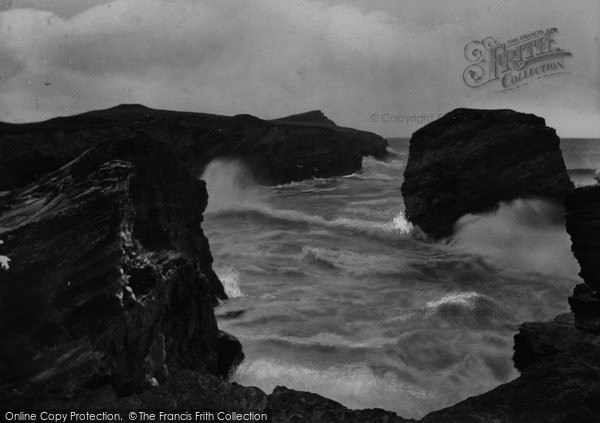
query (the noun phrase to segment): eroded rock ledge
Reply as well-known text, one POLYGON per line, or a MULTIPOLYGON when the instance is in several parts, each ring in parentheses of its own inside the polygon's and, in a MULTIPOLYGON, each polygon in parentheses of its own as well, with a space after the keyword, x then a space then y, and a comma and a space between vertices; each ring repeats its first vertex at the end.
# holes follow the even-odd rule
POLYGON ((240 344, 218 330, 213 309, 217 298, 225 298, 222 285, 211 268, 212 258, 201 228, 202 214, 208 200, 204 182, 192 177, 167 146, 141 132, 113 141, 102 143, 55 172, 22 189, 4 196, 0 208, 0 252, 11 259, 10 269, 0 271, 0 382, 3 400, 27 404, 28 399, 46 396, 73 397, 92 386, 109 384, 118 395, 129 395, 166 380, 170 370, 196 369, 224 377, 242 357, 240 344))
POLYGON ((452 235, 455 222, 461 217, 470 213, 479 213, 492 210, 500 203, 518 198, 535 197, 553 200, 562 203, 565 196, 574 186, 569 179, 559 146, 559 139, 554 129, 547 127, 543 118, 510 110, 455 109, 441 118, 425 126, 414 133, 410 141, 410 150, 402 190, 408 219, 434 238, 442 238, 452 235))
POLYGON ((156 110, 140 105, 122 105, 110 109, 94 111, 75 116, 52 119, 44 122, 15 125, 0 122, 0 191, 12 189, 30 182, 36 177, 62 166, 99 142, 113 139, 143 129, 150 133, 157 139, 171 146, 177 156, 191 168, 195 176, 199 176, 210 161, 218 157, 242 159, 250 168, 259 183, 278 184, 317 177, 327 177, 351 174, 361 169, 363 156, 369 155, 381 159, 387 156, 387 141, 376 134, 338 126, 319 111, 315 111, 266 122, 250 115, 222 116, 198 113, 156 110))

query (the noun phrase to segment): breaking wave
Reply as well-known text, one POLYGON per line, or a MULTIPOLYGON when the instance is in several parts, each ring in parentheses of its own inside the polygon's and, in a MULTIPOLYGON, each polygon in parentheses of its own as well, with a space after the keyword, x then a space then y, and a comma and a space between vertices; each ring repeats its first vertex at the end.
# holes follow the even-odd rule
POLYGON ((240 276, 238 271, 234 268, 230 266, 223 266, 216 269, 215 272, 221 281, 223 285, 225 292, 229 298, 238 298, 245 297, 248 295, 240 289, 240 276))
POLYGON ((352 408, 362 408, 376 406, 387 409, 397 409, 400 402, 405 404, 404 410, 410 408, 419 399, 428 399, 431 394, 416 385, 407 382, 395 372, 390 370, 379 373, 369 366, 355 364, 337 365, 321 368, 274 359, 259 359, 242 363, 233 377, 234 381, 243 384, 255 384, 268 393, 272 392, 276 385, 284 385, 295 389, 318 393, 327 397, 341 402, 352 408))
POLYGON ((252 218, 274 224, 280 224, 310 226, 343 230, 375 237, 395 236, 409 235, 413 228, 404 215, 404 211, 399 211, 392 219, 386 222, 378 222, 346 217, 341 217, 330 220, 318 215, 312 215, 293 210, 275 208, 267 204, 269 193, 265 188, 254 185, 252 177, 247 169, 241 162, 216 160, 210 163, 202 177, 206 182, 209 198, 206 214, 217 214, 221 217, 237 217, 252 218))
POLYGON ((579 272, 579 266, 571 251, 571 240, 565 228, 563 207, 540 199, 520 199, 507 203, 501 203, 495 213, 463 216, 455 225, 455 232, 451 245, 464 252, 484 256, 495 264, 508 269, 517 269, 555 276, 561 276, 576 279, 579 272))

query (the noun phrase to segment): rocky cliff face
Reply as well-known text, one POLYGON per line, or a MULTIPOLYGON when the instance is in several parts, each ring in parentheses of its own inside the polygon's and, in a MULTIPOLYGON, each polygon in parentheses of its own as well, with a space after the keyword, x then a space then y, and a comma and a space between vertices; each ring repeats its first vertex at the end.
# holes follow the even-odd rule
POLYGON ((0 206, 0 255, 7 256, 7 268, 0 271, 0 407, 53 409, 101 407, 107 409, 212 409, 237 411, 268 412, 277 421, 343 422, 348 421, 401 422, 407 421, 385 410, 351 410, 318 395, 279 388, 272 394, 226 381, 227 374, 244 357, 237 339, 218 330, 212 306, 224 293, 210 266, 212 259, 200 225, 207 198, 205 187, 174 154, 170 146, 142 131, 100 143, 68 164, 22 188, 3 194, 0 206))
POLYGON ((387 156, 387 141, 375 134, 337 126, 320 112, 311 112, 271 121, 262 120, 249 115, 239 115, 231 117, 195 113, 154 110, 138 105, 123 105, 110 109, 90 112, 76 116, 53 119, 45 122, 17 125, 0 123, 0 192, 29 183, 36 177, 58 168, 101 141, 127 135, 142 129, 172 147, 176 155, 192 169, 195 176, 199 176, 208 163, 217 157, 241 158, 253 172, 258 181, 265 184, 278 184, 316 177, 328 177, 348 174, 361 170, 362 156, 369 155, 382 159, 387 156))
POLYGON ((559 316, 551 322, 530 322, 522 324, 515 336, 514 362, 521 375, 513 381, 484 394, 469 398, 453 406, 427 415, 422 421, 427 423, 442 422, 595 422, 600 418, 600 408, 596 400, 600 397, 600 316, 596 291, 600 285, 598 262, 600 250, 600 187, 574 189, 568 177, 559 147, 559 140, 553 129, 546 127, 544 119, 507 110, 474 110, 458 109, 416 132, 411 140, 409 160, 402 189, 409 219, 434 238, 452 235, 454 222, 464 214, 488 211, 500 202, 522 197, 539 197, 565 203, 567 228, 572 238, 574 252, 582 268, 581 274, 587 285, 578 286, 569 301, 574 312, 559 316))
POLYGON ((575 316, 575 324, 579 329, 600 334, 600 189, 600 185, 577 188, 567 198, 565 204, 567 212, 567 228, 572 240, 572 250, 581 267, 580 275, 585 283, 578 285, 569 301, 575 316))
POLYGON ((511 110, 491 110, 457 109, 415 132, 410 141, 409 159, 406 167, 402 189, 408 219, 434 238, 446 237, 452 234, 455 222, 464 214, 485 212, 494 209, 498 203, 524 197, 538 197, 562 202, 565 196, 574 186, 569 179, 559 146, 559 139, 553 129, 546 126, 544 119, 530 114, 517 113, 511 110))
POLYGON ((580 275, 589 286, 596 291, 600 289, 600 185, 579 188, 570 193, 565 202, 567 213, 567 230, 571 236, 573 253, 581 265, 581 271, 580 275))
POLYGON ((0 208, 0 253, 11 259, 8 268, 0 271, 0 372, 1 398, 10 404, 28 404, 27 399, 49 396, 72 398, 94 386, 109 385, 118 395, 128 395, 166 380, 171 370, 196 369, 224 377, 242 356, 240 343, 218 330, 213 310, 216 298, 225 296, 221 285, 211 268, 212 257, 201 229, 202 213, 208 201, 204 183, 193 177, 167 146, 142 132, 112 141, 101 143, 64 167, 21 189, 4 196, 0 208))

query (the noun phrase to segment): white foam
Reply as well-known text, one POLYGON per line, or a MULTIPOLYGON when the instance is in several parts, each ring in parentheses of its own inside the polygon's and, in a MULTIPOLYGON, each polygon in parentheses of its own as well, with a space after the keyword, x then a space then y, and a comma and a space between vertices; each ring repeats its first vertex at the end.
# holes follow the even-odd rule
POLYGON ((427 308, 437 308, 443 305, 448 304, 459 305, 464 306, 470 308, 474 308, 475 304, 474 304, 473 300, 481 296, 479 293, 473 292, 465 292, 461 293, 456 293, 448 294, 437 300, 427 302, 426 305, 427 308))
POLYGON ((241 213, 246 216, 250 213, 275 220, 291 222, 292 223, 300 223, 329 228, 333 228, 355 232, 378 237, 385 235, 408 235, 412 230, 412 226, 405 218, 403 212, 399 212, 395 217, 388 222, 379 222, 343 217, 331 220, 328 220, 318 215, 311 215, 294 210, 278 209, 273 208, 267 205, 258 203, 241 202, 229 205, 229 210, 223 210, 219 212, 220 214, 233 213, 241 213))
POLYGON ((260 191, 247 167, 241 161, 233 160, 218 159, 211 162, 206 168, 201 178, 206 182, 209 200, 208 199, 207 213, 236 208, 243 204, 255 202, 261 195, 260 191))
POLYGON ((403 211, 400 211, 392 220, 392 221, 388 223, 384 230, 387 232, 394 232, 402 234, 408 234, 412 232, 414 228, 412 224, 408 220, 405 215, 403 211))
POLYGON ((221 281, 223 285, 225 292, 229 298, 238 298, 245 297, 248 295, 240 289, 240 276, 238 271, 234 268, 230 266, 222 266, 224 267, 217 268, 215 272, 221 281))
POLYGON ((457 222, 451 246, 467 253, 480 255, 492 263, 506 269, 523 270, 547 275, 578 279, 579 266, 571 251, 571 241, 564 224, 564 210, 561 206, 537 199, 520 199, 509 203, 501 203, 496 212, 483 215, 465 215, 457 222))
POLYGON ((0 267, 4 270, 9 270, 10 268, 9 264, 11 261, 12 260, 8 257, 3 255, 0 255, 0 267))
POLYGON ((327 332, 320 332, 314 335, 305 337, 274 335, 268 335, 246 336, 245 340, 256 341, 269 341, 282 342, 296 345, 340 348, 349 349, 377 349, 396 344, 397 340, 383 337, 377 337, 361 340, 355 340, 335 333, 327 332))

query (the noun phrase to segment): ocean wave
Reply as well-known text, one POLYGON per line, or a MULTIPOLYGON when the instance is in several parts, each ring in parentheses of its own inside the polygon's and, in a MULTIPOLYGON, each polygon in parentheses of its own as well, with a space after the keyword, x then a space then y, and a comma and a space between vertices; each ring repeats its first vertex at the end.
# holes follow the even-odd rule
POLYGON ((331 251, 326 252, 325 250, 313 247, 304 246, 300 255, 300 259, 311 262, 324 267, 333 269, 338 268, 338 263, 341 258, 341 254, 331 254, 331 251))
POLYGON ((383 338, 374 338, 357 341, 335 333, 327 332, 320 332, 314 335, 304 337, 294 336, 262 335, 245 337, 245 341, 259 341, 276 343, 281 344, 287 344, 291 346, 305 346, 314 347, 337 348, 342 350, 355 349, 378 349, 388 345, 395 345, 397 341, 395 339, 383 338))
POLYGON ((570 178, 574 183, 578 187, 592 185, 594 185, 600 182, 600 168, 578 168, 574 169, 568 169, 568 173, 570 178))
POLYGON ((466 292, 456 292, 447 294, 437 299, 431 300, 427 302, 423 311, 427 318, 440 319, 447 323, 474 328, 485 328, 489 329, 498 325, 505 326, 507 319, 510 320, 510 316, 504 311, 498 302, 488 296, 472 291, 466 292))
POLYGON ((271 223, 284 223, 288 225, 324 227, 325 228, 343 230, 358 234, 366 235, 381 239, 385 239, 401 237, 409 235, 413 229, 412 225, 406 218, 403 211, 398 212, 395 217, 387 222, 378 222, 342 217, 333 220, 329 220, 317 215, 310 215, 299 211, 273 208, 264 204, 250 203, 239 203, 226 209, 222 209, 217 212, 207 212, 208 215, 217 215, 220 217, 236 217, 253 218, 261 220, 267 220, 271 223))
POLYGON ((365 271, 371 272, 375 269, 378 271, 387 271, 391 272, 396 271, 402 266, 398 260, 391 260, 389 256, 385 255, 357 253, 339 246, 333 246, 330 248, 307 246, 303 246, 299 259, 325 269, 330 270, 338 269, 343 271, 350 275, 357 277, 364 274, 365 271))
POLYGON ((288 362, 276 359, 259 359, 247 361, 241 364, 233 376, 233 381, 246 385, 257 386, 269 394, 278 385, 284 385, 288 388, 305 391, 314 392, 340 402, 350 408, 362 408, 376 406, 387 409, 397 410, 401 409, 406 413, 417 414, 413 407, 420 400, 433 398, 433 395, 417 385, 406 382, 403 377, 390 370, 380 373, 375 371, 370 367, 360 363, 352 364, 331 366, 322 368, 288 362))
POLYGON ((456 293, 448 294, 439 299, 427 302, 425 307, 436 309, 448 304, 464 306, 471 309, 475 307, 475 303, 474 300, 483 296, 475 292, 464 292, 462 293, 456 293))
POLYGON ((223 285, 225 292, 229 298, 238 298, 245 297, 248 295, 240 289, 240 274, 234 267, 230 266, 223 266, 215 269, 215 272, 221 281, 223 285))
POLYGON ((401 158, 399 157, 404 157, 406 154, 395 149, 389 146, 388 145, 387 150, 386 148, 387 152, 395 156, 401 158))
POLYGON ((579 266, 571 252, 571 241, 564 224, 564 210, 562 206, 538 199, 520 199, 507 203, 501 203, 495 212, 479 215, 465 215, 455 224, 455 233, 448 245, 456 250, 483 257, 491 263, 505 269, 516 269, 548 275, 565 277, 574 280, 578 280, 579 266))
POLYGON ((355 178, 384 181, 394 181, 399 180, 405 165, 405 161, 400 158, 389 161, 383 161, 370 157, 364 157, 362 164, 362 169, 353 175, 355 178))
POLYGON ((382 181, 398 181, 405 166, 405 159, 401 157, 396 158, 392 160, 382 161, 369 156, 363 158, 362 165, 360 170, 352 174, 341 177, 347 179, 371 180, 382 181))

